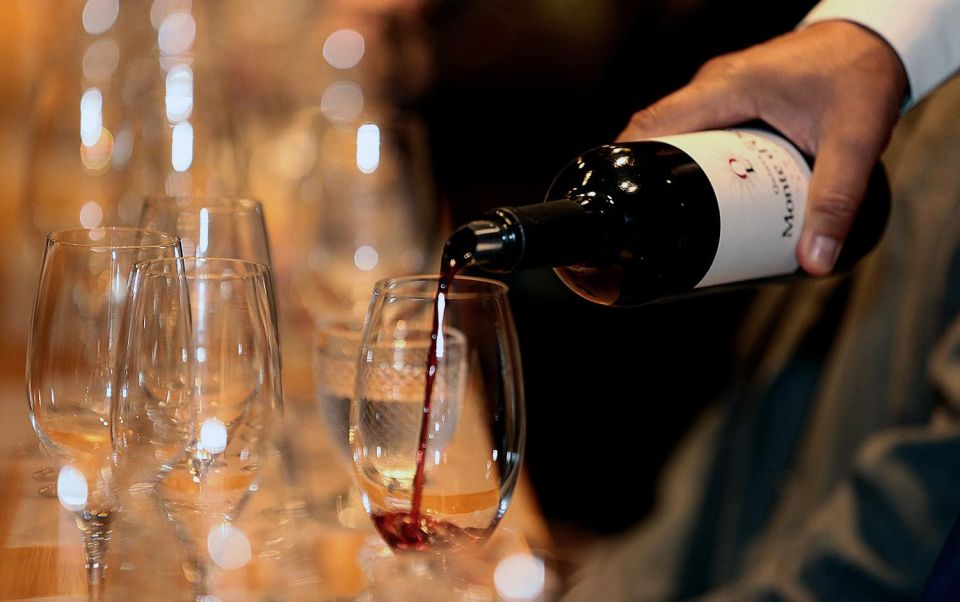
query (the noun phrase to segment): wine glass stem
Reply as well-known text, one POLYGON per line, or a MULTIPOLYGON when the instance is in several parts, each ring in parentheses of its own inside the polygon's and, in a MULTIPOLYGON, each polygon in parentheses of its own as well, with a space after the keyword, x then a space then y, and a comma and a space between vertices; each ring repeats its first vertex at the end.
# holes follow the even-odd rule
POLYGON ((195 553, 191 553, 192 558, 190 559, 191 569, 191 574, 187 575, 193 585, 194 597, 197 602, 202 602, 208 599, 211 589, 211 577, 209 568, 199 554, 195 553))
POLYGON ((83 530, 83 542, 86 559, 86 565, 88 599, 92 602, 99 602, 104 599, 103 595, 106 572, 106 566, 105 562, 110 532, 107 520, 100 520, 88 525, 88 528, 83 530))

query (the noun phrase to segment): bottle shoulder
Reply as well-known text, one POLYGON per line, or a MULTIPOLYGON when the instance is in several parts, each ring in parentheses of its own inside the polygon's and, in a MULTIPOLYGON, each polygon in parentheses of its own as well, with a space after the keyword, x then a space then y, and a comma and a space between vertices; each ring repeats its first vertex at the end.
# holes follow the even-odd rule
POLYGON ((658 190, 664 185, 693 176, 702 176, 702 171, 691 157, 676 147, 659 141, 638 141, 603 145, 586 151, 565 166, 555 178, 548 192, 547 200, 578 198, 585 200, 592 198, 608 202, 658 190))

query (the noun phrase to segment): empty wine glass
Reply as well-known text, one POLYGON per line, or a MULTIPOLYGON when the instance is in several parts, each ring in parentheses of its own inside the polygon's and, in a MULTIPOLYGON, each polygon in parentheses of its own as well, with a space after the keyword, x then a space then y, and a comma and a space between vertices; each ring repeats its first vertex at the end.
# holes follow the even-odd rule
POLYGON ((38 287, 27 354, 27 384, 32 424, 44 448, 60 463, 57 494, 63 506, 74 513, 83 535, 90 600, 100 599, 103 587, 105 554, 112 515, 117 506, 113 489, 110 435, 110 409, 119 340, 131 271, 136 261, 162 257, 176 258, 180 252, 177 237, 147 230, 119 228, 59 231, 48 236, 38 287))
MULTIPOLYGON (((263 264, 271 269, 270 249, 262 204, 257 200, 240 197, 161 196, 144 199, 139 219, 139 227, 170 233, 180 237, 184 255, 191 257, 214 257, 238 259, 263 264)), ((273 323, 277 325, 276 297, 271 278, 267 278, 269 298, 273 323)))
POLYGON ((486 540, 507 510, 518 476, 525 438, 520 358, 505 285, 494 281, 475 278, 456 278, 438 306, 435 297, 439 278, 421 276, 383 280, 375 287, 363 335, 354 401, 351 407, 350 434, 356 478, 366 509, 384 540, 392 549, 438 552, 486 540), (431 338, 434 310, 440 308, 434 356, 431 338), (431 380, 433 388, 429 407, 424 403, 431 380))
MULTIPOLYGON (((196 413, 185 452, 174 462, 156 488, 165 511, 178 530, 186 555, 185 576, 193 584, 197 597, 208 595, 213 586, 212 565, 223 566, 223 546, 245 545, 248 552, 250 543, 233 524, 263 480, 261 469, 276 446, 282 420, 279 353, 270 302, 270 277, 267 265, 234 259, 210 258, 188 258, 184 260, 158 260, 141 263, 136 272, 143 281, 154 279, 162 286, 174 286, 181 265, 189 301, 190 339, 185 353, 192 366, 189 390, 196 413)), ((152 399, 155 404, 172 395, 177 398, 183 389, 174 377, 152 399)), ((171 353, 172 366, 179 365, 171 353)))
POLYGON ((312 350, 314 396, 288 405, 284 407, 296 424, 291 437, 308 510, 313 517, 322 523, 338 523, 342 526, 353 527, 358 523, 368 524, 352 484, 352 464, 349 440, 349 419, 350 405, 356 381, 357 360, 360 348, 361 327, 351 322, 334 322, 318 328, 312 350))
POLYGON ((139 218, 139 227, 177 234, 181 240, 185 256, 233 258, 261 263, 269 266, 271 260, 262 204, 252 199, 233 197, 183 197, 150 197, 145 200, 139 218))
POLYGON ((424 125, 413 116, 384 111, 372 111, 343 118, 322 110, 306 113, 296 124, 310 151, 302 153, 306 168, 298 180, 293 194, 302 210, 294 226, 304 244, 301 260, 296 265, 292 292, 318 325, 336 321, 362 323, 371 290, 378 280, 397 274, 415 274, 433 263, 430 257, 431 249, 437 249, 436 201, 429 169, 429 152, 424 125))

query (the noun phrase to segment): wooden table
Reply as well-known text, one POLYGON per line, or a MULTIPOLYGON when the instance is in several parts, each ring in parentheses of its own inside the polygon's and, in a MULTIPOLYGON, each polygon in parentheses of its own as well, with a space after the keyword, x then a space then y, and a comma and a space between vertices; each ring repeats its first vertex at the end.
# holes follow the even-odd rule
MULTIPOLYGON (((268 521, 268 528, 260 532, 255 518, 237 525, 248 530, 254 559, 241 568, 217 570, 218 594, 222 600, 325 599, 354 599, 365 591, 371 599, 382 599, 377 592, 399 592, 388 583, 370 583, 371 575, 394 573, 385 579, 397 579, 393 558, 380 542, 361 509, 351 507, 349 498, 341 497, 339 503, 320 504, 320 515, 307 516, 294 511, 277 513, 252 504, 244 513, 268 521), (274 583, 274 594, 251 593, 266 582, 274 583), (276 589, 277 576, 289 582, 276 589)), ((79 530, 69 512, 50 493, 53 482, 40 480, 34 475, 41 469, 55 465, 40 452, 35 435, 30 427, 22 377, 11 374, 0 380, 0 420, 5 432, 0 438, 0 600, 23 599, 85 599, 85 575, 79 530), (40 493, 46 485, 47 495, 40 493)), ((160 514, 152 522, 132 524, 118 517, 108 555, 107 598, 128 600, 162 600, 191 599, 174 536, 163 532, 160 514)), ((473 599, 498 599, 491 577, 499 559, 514 553, 549 548, 549 536, 528 485, 522 481, 510 509, 492 541, 457 567, 476 586, 473 599)), ((347 482, 342 466, 328 461, 330 483, 347 482)))

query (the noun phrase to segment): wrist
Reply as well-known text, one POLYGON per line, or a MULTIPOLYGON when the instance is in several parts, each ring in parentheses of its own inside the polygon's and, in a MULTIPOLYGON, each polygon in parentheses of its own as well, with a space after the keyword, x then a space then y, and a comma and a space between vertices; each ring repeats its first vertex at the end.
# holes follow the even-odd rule
POLYGON ((897 98, 902 107, 909 102, 911 95, 910 83, 905 64, 895 47, 882 35, 875 30, 859 22, 846 19, 832 19, 808 24, 805 29, 820 31, 838 41, 838 45, 851 57, 850 61, 870 69, 880 82, 886 82, 890 96, 897 98))

